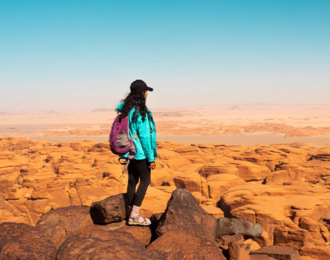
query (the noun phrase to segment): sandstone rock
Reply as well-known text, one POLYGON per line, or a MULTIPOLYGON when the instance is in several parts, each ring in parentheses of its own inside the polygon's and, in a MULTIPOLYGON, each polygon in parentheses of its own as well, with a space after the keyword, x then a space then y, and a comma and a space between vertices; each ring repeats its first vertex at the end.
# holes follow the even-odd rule
POLYGON ((223 211, 219 208, 214 206, 214 203, 211 204, 213 205, 204 204, 200 205, 205 211, 206 212, 211 215, 215 217, 216 218, 223 218, 224 216, 224 215, 223 211))
POLYGON ((250 162, 244 161, 236 161, 234 162, 230 163, 236 166, 238 170, 238 176, 245 181, 255 181, 262 180, 271 173, 271 172, 267 166, 261 166, 250 162))
POLYGON ((249 250, 247 249, 247 245, 244 244, 243 241, 239 241, 235 240, 235 241, 230 242, 228 246, 229 256, 231 260, 250 260, 249 254, 249 250))
POLYGON ((117 194, 119 195, 112 196, 105 199, 101 201, 95 202, 93 202, 91 206, 90 211, 91 218, 92 218, 94 223, 99 224, 108 224, 114 222, 119 222, 125 219, 126 218, 126 214, 125 195, 123 194, 117 194))
POLYGON ((262 240, 255 239, 261 246, 277 244, 278 245, 288 245, 299 248, 310 243, 316 243, 323 246, 327 240, 328 233, 321 218, 329 214, 330 197, 323 187, 313 187, 307 184, 303 186, 301 183, 300 187, 293 186, 267 185, 247 185, 236 189, 233 188, 227 191, 222 197, 220 205, 226 216, 234 217, 252 222, 260 224, 268 237, 262 240), (303 221, 301 227, 299 225, 301 217, 311 219, 303 221), (326 236, 321 239, 322 234, 326 236), (318 239, 313 239, 313 236, 318 239))
POLYGON ((164 163, 170 168, 175 170, 178 169, 183 166, 190 163, 190 161, 186 159, 181 155, 176 152, 165 149, 161 149, 163 150, 159 153, 159 159, 164 163))
POLYGON ((156 231, 159 236, 163 235, 167 232, 171 230, 176 230, 180 229, 199 237, 204 238, 210 241, 214 241, 215 237, 215 233, 216 221, 214 217, 206 213, 198 204, 196 200, 191 193, 184 189, 176 189, 172 194, 172 196, 165 211, 160 220, 160 222, 156 231))
POLYGON ((150 250, 156 250, 162 252, 166 255, 166 259, 187 259, 196 260, 200 259, 219 260, 225 260, 225 258, 220 250, 214 243, 202 238, 194 236, 193 234, 186 232, 182 230, 173 230, 175 229, 169 231, 153 242, 147 249, 150 250))
POLYGON ((234 234, 236 235, 224 235, 219 238, 217 242, 218 246, 223 249, 227 250, 228 249, 228 245, 233 241, 238 241, 242 242, 244 241, 243 236, 239 234, 234 234))
POLYGON ((234 186, 246 185, 246 182, 239 177, 231 174, 216 174, 218 175, 214 175, 210 176, 206 179, 208 184, 209 194, 211 198, 218 202, 225 191, 234 186))
POLYGON ((65 239, 71 236, 76 235, 83 235, 90 232, 93 228, 93 223, 91 219, 88 211, 82 206, 71 206, 64 208, 59 208, 48 212, 43 215, 36 224, 36 228, 39 230, 52 241, 55 246, 58 247, 63 243, 65 239))
POLYGON ((244 243, 245 244, 248 246, 250 250, 257 250, 261 248, 259 244, 257 242, 250 238, 250 239, 245 240, 244 243))
POLYGON ((261 180, 265 178, 270 172, 267 166, 262 166, 246 161, 234 160, 230 158, 227 158, 223 161, 219 161, 205 164, 199 171, 200 175, 206 178, 213 175, 218 174, 232 174, 238 176, 245 181, 252 181, 261 180))
POLYGON ((278 171, 272 172, 271 174, 266 177, 263 183, 268 185, 273 184, 288 184, 292 181, 298 180, 302 180, 303 179, 303 175, 302 173, 298 174, 292 174, 285 170, 280 170, 278 171))
POLYGON ((299 257, 298 251, 294 250, 292 247, 282 246, 270 246, 268 247, 264 247, 258 250, 249 252, 252 255, 266 255, 274 258, 280 260, 284 259, 293 260, 301 260, 300 255, 299 257))
POLYGON ((127 232, 122 231, 118 229, 116 230, 105 231, 103 230, 94 230, 87 236, 90 238, 96 238, 107 241, 112 241, 117 242, 130 244, 137 248, 138 250, 142 250, 145 249, 144 245, 139 241, 131 234, 127 232))
MULTIPOLYGON (((170 142, 158 142, 159 154, 164 157, 158 159, 157 168, 152 175, 152 182, 141 208, 141 215, 148 217, 155 213, 163 213, 166 209, 167 203, 176 186, 198 191, 193 192, 198 204, 208 213, 216 217, 232 217, 260 224, 264 230, 261 236, 252 239, 262 246, 275 245, 288 245, 298 249, 303 253, 305 258, 309 255, 317 259, 317 253, 324 259, 330 259, 330 253, 328 252, 330 220, 330 200, 329 185, 330 181, 329 148, 317 148, 302 143, 242 146, 210 145, 187 146, 170 142), (240 177, 246 181, 246 185, 239 187, 236 183, 228 184, 222 194, 223 200, 217 203, 216 194, 217 190, 216 179, 227 174, 240 177), (208 183, 203 176, 212 180, 208 183), (261 185, 262 179, 266 185, 261 185), (201 176, 195 175, 200 172, 201 176)), ((93 202, 102 200, 114 195, 126 192, 127 178, 120 178, 122 167, 117 162, 117 157, 110 152, 106 142, 99 144, 89 141, 64 142, 59 144, 46 141, 33 141, 25 139, 6 138, 0 140, 0 223, 8 221, 27 223, 34 227, 41 215, 53 209, 75 205, 84 205, 88 210, 93 202)), ((120 227, 122 222, 115 224, 94 226, 95 229, 113 230, 120 227)), ((223 126, 219 126, 218 134, 236 129, 223 126)), ((85 127, 78 134, 96 132, 85 127)), ((172 127, 178 127, 177 132, 185 132, 174 122, 172 127)), ((250 130, 255 127, 262 130, 262 126, 253 126, 250 130)), ((204 130, 199 134, 206 134, 204 130)))
POLYGON ((56 253, 56 248, 49 239, 44 236, 40 231, 26 224, 20 223, 13 223, 8 222, 0 224, 0 259, 4 260, 17 259, 40 259, 51 260, 55 259, 56 253))
POLYGON ((308 256, 312 258, 313 259, 305 259, 307 260, 311 260, 315 259, 320 260, 326 260, 330 259, 330 248, 328 245, 322 246, 316 245, 311 243, 309 244, 304 246, 299 249, 299 254, 302 256, 306 256, 301 258, 304 259, 308 256))
POLYGON ((320 149, 314 154, 313 154, 309 160, 317 160, 326 161, 330 161, 330 148, 328 147, 324 147, 320 149))
POLYGON ((150 228, 150 227, 132 226, 125 226, 117 230, 121 231, 126 232, 131 234, 139 241, 145 246, 147 246, 150 244, 152 236, 152 232, 150 228))
POLYGON ((165 188, 169 188, 169 190, 165 189, 158 188, 152 187, 149 186, 141 207, 140 211, 140 215, 145 217, 149 217, 154 214, 164 212, 166 208, 168 200, 170 199, 172 191, 176 188, 174 187, 162 187, 165 188))
POLYGON ((175 176, 174 175, 173 181, 176 187, 179 188, 183 188, 191 192, 196 192, 194 191, 201 192, 202 192, 202 183, 201 176, 196 172, 182 172, 184 173, 180 173, 175 176))
POLYGON ((113 231, 122 228, 126 226, 126 220, 119 222, 114 222, 109 224, 103 225, 94 224, 93 226, 93 230, 90 232, 97 231, 104 231, 102 232, 113 231))
POLYGON ((118 238, 103 240, 95 237, 85 238, 74 236, 70 237, 62 244, 58 250, 56 257, 57 260, 72 259, 72 260, 79 259, 116 259, 120 260, 135 259, 141 259, 152 260, 154 259, 165 260, 165 258, 161 253, 157 252, 149 252, 144 248, 142 244, 133 238, 131 234, 126 233, 123 235, 124 239, 118 238))
POLYGON ((212 163, 213 162, 205 164, 200 170, 199 173, 201 176, 206 178, 213 175, 218 174, 229 174, 238 175, 238 170, 236 166, 229 163, 229 159, 228 157, 225 161, 221 161, 212 163))
POLYGON ((319 222, 310 218, 305 217, 301 217, 299 220, 299 222, 298 226, 303 229, 308 230, 311 235, 313 239, 315 244, 317 244, 321 245, 325 243, 330 241, 330 235, 329 231, 326 226, 319 222))

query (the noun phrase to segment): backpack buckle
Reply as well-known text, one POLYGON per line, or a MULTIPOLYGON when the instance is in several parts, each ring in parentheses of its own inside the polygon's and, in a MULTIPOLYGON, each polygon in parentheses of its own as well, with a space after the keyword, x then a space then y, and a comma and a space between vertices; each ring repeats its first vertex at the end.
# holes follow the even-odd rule
POLYGON ((126 158, 118 158, 118 162, 122 165, 126 165, 128 159, 126 158), (125 161, 120 161, 123 160, 125 161))

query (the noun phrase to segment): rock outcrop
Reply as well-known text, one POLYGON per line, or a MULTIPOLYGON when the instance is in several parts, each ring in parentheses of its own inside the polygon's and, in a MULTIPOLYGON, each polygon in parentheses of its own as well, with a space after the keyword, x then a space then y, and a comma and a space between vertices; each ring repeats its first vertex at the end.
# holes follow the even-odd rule
POLYGON ((117 194, 119 195, 112 196, 105 199, 101 201, 95 202, 93 202, 90 209, 90 213, 94 223, 99 224, 106 224, 114 222, 119 222, 125 219, 126 215, 126 211, 125 196, 124 194, 117 194))
MULTIPOLYGON (((259 246, 290 246, 299 250, 299 255, 323 259, 330 259, 330 252, 327 246, 330 242, 330 207, 329 186, 330 188, 329 148, 316 148, 302 143, 243 146, 209 145, 195 145, 189 146, 168 142, 158 143, 159 156, 156 168, 152 173, 151 182, 141 208, 141 215, 149 217, 153 215, 157 220, 151 229, 152 236, 151 241, 149 231, 127 228, 127 232, 132 234, 145 245, 151 242, 159 236, 177 228, 202 239, 216 239, 217 219, 226 218, 238 219, 261 225, 264 232, 258 237, 248 234, 243 236, 259 246), (186 196, 178 196, 167 204, 176 188, 185 188, 195 200, 189 200, 186 208, 181 208, 175 201, 185 202, 186 196), (211 221, 204 224, 204 218, 211 221)), ((81 206, 92 212, 109 197, 118 196, 113 202, 111 210, 102 209, 100 215, 92 214, 94 221, 104 226, 93 226, 93 230, 100 229, 110 230, 123 228, 122 221, 125 217, 124 199, 122 194, 126 192, 127 178, 121 178, 122 166, 117 163, 117 157, 110 153, 108 143, 95 143, 88 141, 54 143, 47 141, 33 141, 26 139, 5 138, 0 140, 0 223, 11 222, 24 223, 35 226, 43 215, 58 209, 73 206, 81 206)), ((69 237, 64 236, 55 243, 58 247, 62 240, 69 237)), ((63 228, 56 225, 59 231, 63 228)))
POLYGON ((213 243, 206 239, 200 238, 182 230, 174 230, 174 229, 167 232, 152 243, 148 248, 148 250, 154 250, 162 252, 166 257, 166 259, 176 259, 199 260, 205 259, 214 260, 224 260, 226 259, 223 255, 220 249, 213 243))
POLYGON ((199 237, 206 239, 210 241, 214 241, 215 235, 216 219, 212 216, 205 212, 198 204, 195 198, 191 194, 191 193, 184 189, 176 189, 172 194, 172 196, 168 203, 167 209, 162 216, 158 225, 156 232, 160 236, 171 230, 178 230, 180 229, 199 237))
POLYGON ((53 244, 58 248, 65 240, 67 238, 74 235, 84 235, 88 233, 93 230, 93 222, 90 216, 88 211, 82 206, 72 206, 64 208, 60 208, 50 211, 46 213, 40 218, 35 227, 51 240, 53 244))
MULTIPOLYGON (((132 241, 128 239, 111 239, 103 240, 99 238, 91 237, 87 238, 72 236, 63 243, 58 250, 56 257, 57 260, 72 259, 72 260, 79 259, 95 259, 96 256, 99 259, 116 259, 120 260, 135 259, 158 260, 165 260, 165 257, 161 253, 157 252, 148 252, 143 246, 140 242, 132 243, 132 241)), ((130 234, 126 233, 127 236, 131 236, 130 234)))
POLYGON ((20 223, 16 223, 6 222, 1 224, 0 225, 0 259, 4 260, 21 259, 37 260, 40 259, 50 260, 54 260, 56 255, 56 248, 49 239, 45 236, 37 229, 26 224, 20 223))

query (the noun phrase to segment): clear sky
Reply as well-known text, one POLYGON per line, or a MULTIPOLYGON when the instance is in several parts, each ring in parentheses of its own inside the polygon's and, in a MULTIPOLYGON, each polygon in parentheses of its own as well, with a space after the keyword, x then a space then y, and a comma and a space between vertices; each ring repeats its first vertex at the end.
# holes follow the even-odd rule
POLYGON ((148 98, 149 107, 160 108, 241 104, 261 102, 276 104, 330 104, 330 0, 198 0, 169 0, 165 1, 147 0, 134 1, 88 0, 48 0, 0 0, 0 111, 23 110, 90 109, 102 107, 111 108, 128 92, 130 83, 136 79, 142 79, 155 90, 148 98))

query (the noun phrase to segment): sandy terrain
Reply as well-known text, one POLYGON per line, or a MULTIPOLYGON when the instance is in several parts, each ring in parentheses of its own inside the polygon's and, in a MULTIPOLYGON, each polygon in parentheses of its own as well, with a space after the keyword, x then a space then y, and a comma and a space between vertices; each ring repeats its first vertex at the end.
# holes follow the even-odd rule
MULTIPOLYGON (((318 147, 330 146, 330 106, 322 105, 307 106, 303 105, 266 105, 221 107, 221 106, 205 109, 167 110, 152 110, 156 124, 159 141, 172 141, 184 144, 201 143, 220 143, 228 145, 247 145, 262 144, 302 142, 318 147)), ((117 115, 113 109, 96 109, 92 111, 51 111, 12 113, 0 113, 0 137, 25 137, 34 140, 44 139, 57 142, 89 139, 96 142, 102 142, 107 141, 113 119, 117 115)))

